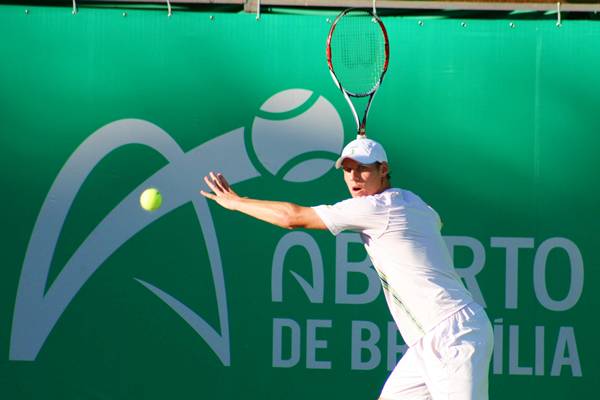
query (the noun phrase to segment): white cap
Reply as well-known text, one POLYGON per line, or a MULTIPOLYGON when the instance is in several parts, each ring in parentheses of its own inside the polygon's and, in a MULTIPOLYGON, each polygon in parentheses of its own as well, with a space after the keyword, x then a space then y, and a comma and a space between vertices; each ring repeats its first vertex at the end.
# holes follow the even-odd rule
POLYGON ((361 164, 372 164, 376 162, 387 162, 387 155, 382 145, 370 139, 362 137, 359 137, 346 145, 343 150, 340 157, 338 159, 335 164, 336 168, 339 169, 344 159, 348 158, 352 159, 361 164))

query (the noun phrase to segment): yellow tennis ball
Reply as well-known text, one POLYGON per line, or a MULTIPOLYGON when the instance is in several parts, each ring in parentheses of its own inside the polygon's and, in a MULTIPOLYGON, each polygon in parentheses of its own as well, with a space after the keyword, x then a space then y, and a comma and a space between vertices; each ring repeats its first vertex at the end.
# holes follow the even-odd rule
POLYGON ((143 209, 147 211, 154 211, 161 207, 162 201, 162 196, 160 192, 155 188, 148 188, 141 194, 140 199, 140 204, 143 209))

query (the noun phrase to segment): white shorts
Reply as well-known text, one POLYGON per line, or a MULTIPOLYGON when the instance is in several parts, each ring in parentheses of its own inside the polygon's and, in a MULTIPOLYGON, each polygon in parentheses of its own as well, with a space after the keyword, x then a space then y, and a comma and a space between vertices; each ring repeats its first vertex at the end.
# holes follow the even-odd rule
POLYGON ((489 367, 493 346, 493 336, 491 324, 483 308, 475 302, 457 312, 439 324, 408 349, 388 378, 380 395, 380 400, 488 400, 488 379, 489 367))

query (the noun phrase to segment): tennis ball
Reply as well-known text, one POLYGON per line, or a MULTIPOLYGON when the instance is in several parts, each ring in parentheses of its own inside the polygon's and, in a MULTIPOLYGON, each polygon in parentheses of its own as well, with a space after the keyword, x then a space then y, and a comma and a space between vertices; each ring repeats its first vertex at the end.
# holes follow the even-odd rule
POLYGON ((252 145, 258 160, 269 173, 291 182, 306 182, 317 179, 334 167, 334 162, 343 146, 344 134, 342 121, 335 107, 325 98, 305 89, 290 89, 277 93, 265 101, 253 122, 251 134, 252 145))
POLYGON ((147 211, 154 211, 161 207, 162 201, 162 196, 160 192, 155 188, 148 188, 141 194, 140 199, 140 204, 143 209, 147 211))

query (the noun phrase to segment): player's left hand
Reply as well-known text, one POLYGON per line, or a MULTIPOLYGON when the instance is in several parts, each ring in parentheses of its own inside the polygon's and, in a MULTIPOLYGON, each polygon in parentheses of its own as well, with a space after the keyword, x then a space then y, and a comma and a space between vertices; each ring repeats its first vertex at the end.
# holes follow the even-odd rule
POLYGON ((213 192, 214 193, 209 193, 202 190, 201 189, 200 194, 209 199, 213 200, 223 207, 234 211, 236 201, 240 199, 239 195, 233 191, 226 179, 221 173, 215 173, 211 171, 208 175, 204 177, 204 181, 213 192))

